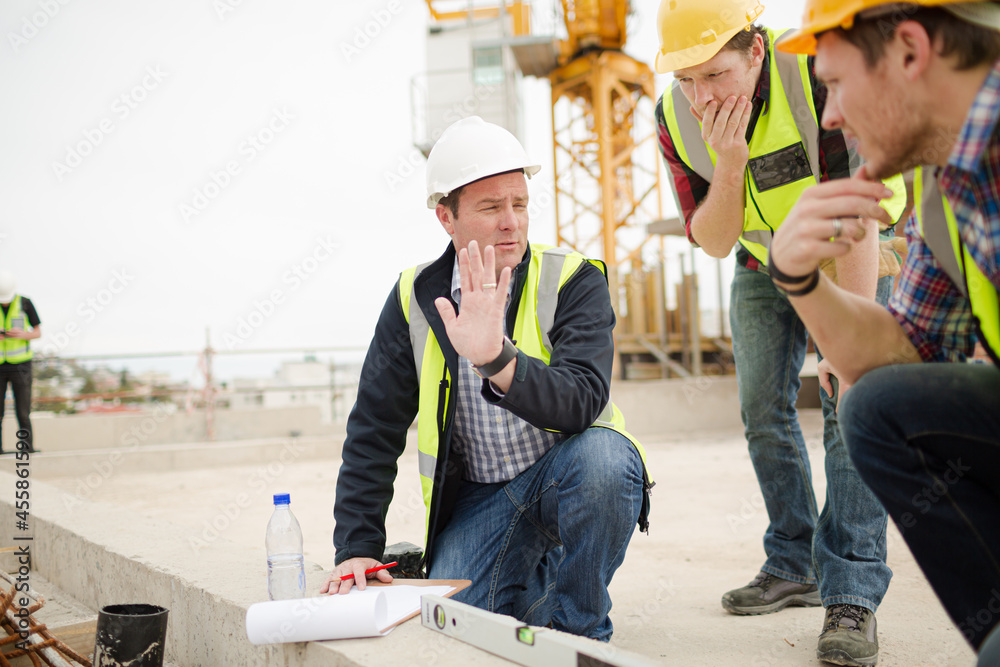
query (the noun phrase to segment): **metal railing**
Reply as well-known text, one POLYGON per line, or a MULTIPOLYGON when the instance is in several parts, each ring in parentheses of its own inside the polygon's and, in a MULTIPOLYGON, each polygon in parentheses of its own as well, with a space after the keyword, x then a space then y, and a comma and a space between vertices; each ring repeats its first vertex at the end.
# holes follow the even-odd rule
POLYGON ((331 346, 217 350, 208 343, 203 350, 96 354, 80 355, 35 355, 36 369, 50 363, 73 362, 83 364, 106 361, 187 357, 193 358, 203 382, 201 387, 191 386, 162 386, 131 390, 114 390, 57 396, 34 396, 32 402, 42 409, 51 405, 69 402, 107 400, 167 398, 173 400, 184 395, 188 408, 201 408, 205 410, 206 430, 209 440, 215 441, 215 411, 233 397, 242 394, 263 394, 269 392, 294 392, 329 391, 331 395, 331 410, 335 417, 345 416, 350 407, 339 411, 336 406, 337 398, 356 392, 357 382, 352 378, 350 382, 336 381, 336 371, 356 368, 360 375, 360 362, 338 366, 331 361, 328 365, 332 370, 329 383, 318 384, 300 383, 237 387, 219 382, 214 373, 216 357, 231 355, 285 355, 294 354, 306 359, 313 355, 334 353, 360 356, 367 348, 358 346, 331 346))

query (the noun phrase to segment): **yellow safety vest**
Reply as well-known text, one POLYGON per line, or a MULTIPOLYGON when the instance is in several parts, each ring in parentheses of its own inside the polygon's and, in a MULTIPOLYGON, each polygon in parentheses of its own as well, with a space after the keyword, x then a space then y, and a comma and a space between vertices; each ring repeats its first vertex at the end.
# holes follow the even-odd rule
POLYGON ((942 269, 962 294, 968 299, 980 341, 994 362, 1000 368, 1000 308, 998 304, 998 290, 982 272, 970 256, 960 236, 954 211, 941 192, 933 169, 917 167, 914 173, 914 210, 920 234, 942 269))
MULTIPOLYGON (((32 359, 33 355, 30 349, 28 340, 4 337, 2 342, 3 352, 3 362, 12 364, 23 363, 32 359)), ((8 307, 3 330, 16 329, 29 330, 30 326, 21 308, 21 296, 16 294, 8 307)))
MULTIPOLYGON (((766 264, 770 239, 804 191, 820 181, 819 148, 819 121, 815 110, 807 56, 774 51, 775 40, 784 32, 767 29, 770 79, 770 97, 766 110, 760 113, 748 145, 750 155, 745 177, 745 214, 743 232, 738 240, 761 264, 766 264)), ((686 165, 708 182, 712 182, 717 155, 701 138, 701 124, 687 111, 690 104, 675 81, 669 93, 663 95, 663 113, 677 154, 686 165)), ((906 189, 901 174, 884 181, 895 195, 881 203, 895 222, 901 216, 906 204, 906 189)))
MULTIPOLYGON (((415 278, 429 263, 403 271, 399 280, 400 303, 408 324, 419 386, 418 418, 418 466, 426 512, 425 531, 429 532, 434 486, 434 477, 437 469, 439 442, 454 387, 443 352, 412 291, 415 278)), ((559 291, 585 261, 590 261, 606 272, 603 262, 588 259, 575 251, 532 244, 527 274, 511 338, 517 341, 517 348, 525 354, 549 363, 552 348, 549 333, 554 323, 559 291)), ((641 444, 624 429, 624 417, 618 408, 610 401, 593 426, 610 428, 628 438, 638 451, 642 460, 647 488, 653 486, 646 464, 646 453, 641 444)))

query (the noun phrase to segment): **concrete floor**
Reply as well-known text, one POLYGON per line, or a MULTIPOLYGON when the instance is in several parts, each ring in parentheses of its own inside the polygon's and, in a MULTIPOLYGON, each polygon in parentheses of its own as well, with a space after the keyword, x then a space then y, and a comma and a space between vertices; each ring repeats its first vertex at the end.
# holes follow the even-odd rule
MULTIPOLYGON (((735 617, 721 610, 720 594, 750 581, 764 560, 761 539, 767 520, 741 432, 730 431, 713 435, 645 438, 656 485, 650 535, 637 534, 611 587, 615 628, 613 644, 669 665, 719 666, 820 665, 814 651, 823 616, 822 609, 789 608, 777 614, 755 617, 735 617)), ((105 477, 94 474, 103 458, 75 466, 37 466, 39 476, 67 499, 76 496, 126 509, 134 517, 135 557, 143 557, 143 525, 173 524, 186 539, 193 559, 200 545, 224 541, 243 555, 260 559, 259 575, 247 584, 259 599, 266 599, 263 538, 273 492, 290 492, 293 510, 304 530, 306 559, 327 570, 333 565, 332 508, 339 458, 339 442, 331 441, 318 457, 297 454, 293 448, 282 458, 248 464, 253 446, 230 448, 229 463, 214 455, 215 463, 199 468, 157 466, 141 471, 124 467, 105 477)), ((898 532, 890 528, 889 563, 895 575, 878 617, 882 667, 948 666, 971 667, 976 658, 951 623, 914 562, 898 532)), ((415 447, 409 447, 401 462, 394 500, 387 521, 390 541, 422 542, 423 510, 417 481, 415 447)), ((820 417, 813 410, 802 415, 819 499, 824 495, 820 417)), ((392 639, 413 636, 407 627, 382 640, 360 640, 373 665, 390 663, 384 659, 405 647, 390 648, 392 639)), ((314 571, 309 582, 315 585, 323 575, 314 571)))

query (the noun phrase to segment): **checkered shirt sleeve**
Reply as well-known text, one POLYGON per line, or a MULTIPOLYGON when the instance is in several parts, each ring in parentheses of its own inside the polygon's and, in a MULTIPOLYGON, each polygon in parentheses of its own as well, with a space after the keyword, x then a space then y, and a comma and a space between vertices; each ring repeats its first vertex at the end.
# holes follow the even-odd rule
MULTIPOLYGON (((1000 127, 1000 61, 997 61, 976 97, 945 167, 936 171, 939 184, 955 215, 962 241, 971 258, 993 285, 1000 288, 1000 127)), ((976 340, 970 304, 946 274, 918 234, 915 217, 911 216, 907 226, 909 252, 894 295, 888 307, 925 361, 963 361, 972 351, 976 340)))

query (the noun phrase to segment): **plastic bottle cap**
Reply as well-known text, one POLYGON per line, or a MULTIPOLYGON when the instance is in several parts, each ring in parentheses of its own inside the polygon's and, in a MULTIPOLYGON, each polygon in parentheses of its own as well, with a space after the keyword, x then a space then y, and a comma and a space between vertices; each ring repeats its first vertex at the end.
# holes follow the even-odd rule
POLYGON ((285 505, 290 504, 290 494, 285 493, 283 494, 274 494, 273 499, 274 505, 285 505))

